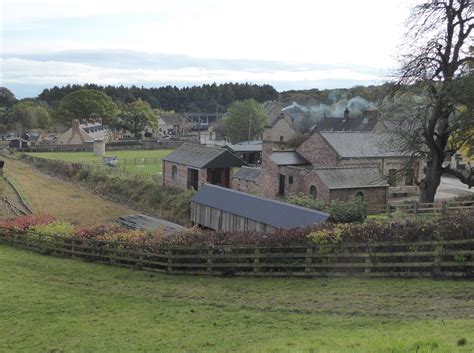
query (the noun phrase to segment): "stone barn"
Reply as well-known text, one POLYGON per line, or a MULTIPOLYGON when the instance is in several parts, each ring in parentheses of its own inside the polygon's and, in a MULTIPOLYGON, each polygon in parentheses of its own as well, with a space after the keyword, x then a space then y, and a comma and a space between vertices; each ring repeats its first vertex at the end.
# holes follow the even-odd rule
POLYGON ((228 188, 230 187, 233 172, 232 168, 241 167, 246 164, 227 149, 191 144, 184 144, 163 159, 163 184, 169 186, 185 189, 192 187, 197 191, 203 183, 208 183, 228 188))
POLYGON ((324 222, 331 216, 326 213, 290 204, 276 200, 261 197, 209 184, 205 184, 193 197, 191 201, 191 220, 193 224, 216 230, 227 231, 253 231, 270 232, 279 229, 288 229, 300 227, 306 227, 324 222))

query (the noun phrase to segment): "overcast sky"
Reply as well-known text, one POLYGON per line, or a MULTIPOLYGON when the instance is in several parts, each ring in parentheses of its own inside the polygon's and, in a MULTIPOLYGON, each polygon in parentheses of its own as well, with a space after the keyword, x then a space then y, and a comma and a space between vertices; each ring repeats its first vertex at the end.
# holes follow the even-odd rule
POLYGON ((43 88, 71 83, 87 83, 156 86, 168 84, 181 86, 207 83, 238 82, 269 83, 279 90, 293 89, 350 87, 354 85, 380 83, 396 66, 396 56, 405 30, 404 23, 415 0, 386 1, 376 0, 285 0, 132 0, 1 0, 1 62, 0 85, 8 87, 19 97, 36 96, 43 88))

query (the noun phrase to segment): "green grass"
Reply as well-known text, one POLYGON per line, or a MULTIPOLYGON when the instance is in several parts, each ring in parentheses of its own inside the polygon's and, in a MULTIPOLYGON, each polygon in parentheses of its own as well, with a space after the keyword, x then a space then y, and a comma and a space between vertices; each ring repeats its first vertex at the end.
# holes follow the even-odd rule
POLYGON ((356 352, 398 353, 405 352, 472 352, 474 348, 474 282, 388 279, 280 279, 222 278, 171 276, 45 256, 0 245, 0 352, 337 352, 341 353, 356 352))
MULTIPOLYGON (((120 159, 127 159, 127 163, 120 161, 119 168, 123 169, 131 173, 142 175, 157 175, 162 173, 162 158, 166 157, 172 150, 121 150, 119 151, 107 151, 106 156, 114 156, 120 159), (147 158, 146 164, 144 158, 147 158), (155 158, 157 159, 155 164, 155 158), (135 159, 138 161, 135 163, 135 159)), ((100 165, 102 162, 102 158, 95 155, 91 152, 48 152, 46 153, 27 153, 32 156, 56 160, 100 165)))

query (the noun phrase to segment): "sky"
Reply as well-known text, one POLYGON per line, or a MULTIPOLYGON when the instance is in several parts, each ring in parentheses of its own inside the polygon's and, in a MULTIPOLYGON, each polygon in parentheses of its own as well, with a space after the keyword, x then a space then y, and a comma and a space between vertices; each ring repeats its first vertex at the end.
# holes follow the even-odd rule
POLYGON ((415 0, 384 1, 378 0, 285 0, 129 0, 0 0, 1 21, 0 48, 0 86, 9 87, 18 98, 37 96, 43 89, 57 85, 89 83, 153 87, 165 85, 187 86, 208 83, 238 82, 269 83, 278 90, 320 88, 347 88, 356 85, 378 84, 386 80, 397 66, 397 58, 405 29, 405 21, 415 0))

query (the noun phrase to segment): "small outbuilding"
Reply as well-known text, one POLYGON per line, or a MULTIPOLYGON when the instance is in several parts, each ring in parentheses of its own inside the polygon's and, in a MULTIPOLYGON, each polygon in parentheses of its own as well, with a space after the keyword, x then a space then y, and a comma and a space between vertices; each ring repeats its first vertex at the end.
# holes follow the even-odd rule
POLYGON ((229 231, 255 231, 270 232, 279 229, 288 229, 300 227, 306 227, 324 222, 331 216, 326 213, 294 205, 276 200, 261 197, 230 189, 220 187, 215 185, 205 184, 193 197, 191 201, 191 220, 193 224, 216 230, 229 231))
POLYGON ((202 184, 207 183, 229 188, 232 175, 232 169, 238 167, 242 167, 245 163, 229 151, 223 148, 210 147, 194 144, 189 144, 185 143, 163 159, 163 184, 168 186, 177 187, 183 189, 193 188, 197 191, 202 184))

